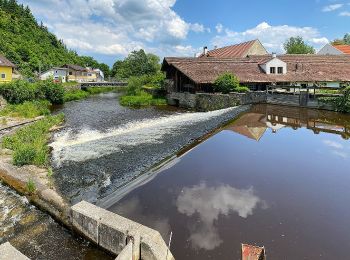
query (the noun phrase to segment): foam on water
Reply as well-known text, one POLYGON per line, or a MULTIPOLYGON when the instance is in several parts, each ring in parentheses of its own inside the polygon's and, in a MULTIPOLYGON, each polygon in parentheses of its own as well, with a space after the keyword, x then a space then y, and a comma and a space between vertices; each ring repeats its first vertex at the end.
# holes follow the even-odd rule
POLYGON ((164 135, 172 135, 177 133, 182 127, 209 120, 234 110, 234 108, 225 109, 210 112, 192 113, 184 113, 152 119, 131 122, 116 128, 107 129, 103 132, 92 129, 86 128, 75 134, 69 129, 59 133, 54 136, 54 141, 50 144, 53 149, 52 158, 56 167, 60 166, 65 162, 80 162, 98 158, 102 156, 118 152, 123 152, 123 148, 132 146, 136 147, 141 144, 154 143, 162 144, 164 135))

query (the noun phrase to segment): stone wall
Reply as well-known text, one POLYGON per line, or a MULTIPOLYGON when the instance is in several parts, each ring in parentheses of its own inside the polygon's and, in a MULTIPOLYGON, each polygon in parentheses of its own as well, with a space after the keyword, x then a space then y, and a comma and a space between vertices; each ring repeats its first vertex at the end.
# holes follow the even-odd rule
POLYGON ((200 93, 192 94, 184 92, 173 92, 167 95, 168 105, 177 105, 181 107, 192 109, 199 111, 211 111, 241 105, 260 103, 266 103, 266 92, 260 91, 262 92, 235 93, 225 94, 220 94, 200 93))
POLYGON ((132 252, 133 256, 133 260, 145 259, 146 260, 174 260, 174 258, 163 239, 158 231, 154 230, 135 222, 84 201, 72 206, 72 224, 75 229, 104 249, 117 255, 121 254, 126 246, 131 242, 133 248, 132 252))

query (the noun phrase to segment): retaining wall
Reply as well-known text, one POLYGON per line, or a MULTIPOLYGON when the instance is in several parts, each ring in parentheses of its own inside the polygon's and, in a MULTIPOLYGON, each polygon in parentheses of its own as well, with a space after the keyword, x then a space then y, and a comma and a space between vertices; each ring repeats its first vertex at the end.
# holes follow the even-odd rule
POLYGON ((221 109, 241 105, 260 103, 265 103, 267 98, 266 92, 259 91, 257 92, 239 93, 221 94, 199 93, 194 94, 183 92, 172 92, 167 95, 167 100, 170 105, 177 105, 181 107, 192 109, 199 111, 209 111, 221 109))
POLYGON ((119 255, 131 240, 133 249, 132 252, 134 260, 138 259, 157 260, 175 260, 163 239, 158 231, 154 230, 135 222, 84 201, 72 206, 72 224, 75 229, 106 250, 115 254, 119 255))

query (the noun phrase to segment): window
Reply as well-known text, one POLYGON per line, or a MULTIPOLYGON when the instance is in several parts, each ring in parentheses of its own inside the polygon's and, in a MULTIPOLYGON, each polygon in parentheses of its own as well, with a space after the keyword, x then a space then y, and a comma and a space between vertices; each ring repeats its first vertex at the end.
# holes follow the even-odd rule
POLYGON ((73 73, 71 72, 69 72, 69 75, 73 75, 73 73))
POLYGON ((2 73, 1 76, 2 79, 5 79, 6 78, 6 74, 4 73, 2 73))
POLYGON ((91 77, 93 75, 90 73, 88 73, 88 76, 91 77))
POLYGON ((278 74, 283 74, 283 67, 278 67, 278 74))
POLYGON ((276 72, 276 68, 274 67, 270 67, 270 74, 275 74, 276 72))

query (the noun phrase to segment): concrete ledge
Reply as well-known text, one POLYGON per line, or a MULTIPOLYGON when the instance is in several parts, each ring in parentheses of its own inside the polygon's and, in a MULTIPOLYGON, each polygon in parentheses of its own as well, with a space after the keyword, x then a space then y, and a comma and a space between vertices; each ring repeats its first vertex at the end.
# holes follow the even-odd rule
POLYGON ((1 245, 0 246, 0 260, 30 260, 29 258, 24 255, 15 248, 8 242, 1 245))
POLYGON ((72 223, 74 228, 86 236, 101 247, 114 254, 119 255, 130 241, 134 243, 133 250, 133 259, 160 260, 173 260, 174 258, 161 236, 159 232, 106 210, 84 201, 72 206, 72 223))

